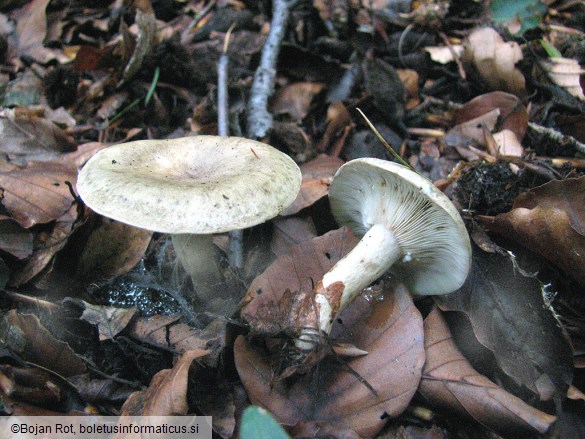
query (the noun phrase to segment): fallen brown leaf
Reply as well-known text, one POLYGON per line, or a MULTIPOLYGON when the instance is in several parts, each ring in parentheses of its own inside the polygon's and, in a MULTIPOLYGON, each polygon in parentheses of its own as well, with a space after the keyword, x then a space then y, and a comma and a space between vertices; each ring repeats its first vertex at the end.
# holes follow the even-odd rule
POLYGON ((84 373, 86 369, 84 364, 68 344, 53 337, 34 314, 20 314, 15 310, 11 310, 5 314, 1 324, 2 339, 7 346, 27 361, 40 365, 61 375, 67 377, 84 373))
POLYGON ((80 318, 89 323, 97 326, 100 334, 100 340, 114 339, 121 331, 123 331, 138 311, 136 308, 119 308, 108 306, 94 305, 87 302, 83 302, 84 309, 80 318))
POLYGON ((274 228, 271 246, 272 251, 276 256, 281 256, 289 253, 293 245, 315 238, 317 234, 315 225, 310 217, 305 218, 289 217, 285 218, 277 217, 273 222, 274 228))
POLYGON ((490 89, 505 91, 520 97, 526 96, 525 79, 522 73, 514 65, 523 58, 520 46, 515 42, 505 42, 495 29, 487 27, 475 30, 469 36, 465 44, 464 58, 468 63, 472 64, 490 89))
POLYGON ((45 48, 44 41, 47 34, 47 21, 46 10, 49 0, 34 0, 22 7, 16 14, 14 18, 17 23, 16 30, 16 51, 18 56, 28 56, 41 63, 46 63, 56 58, 62 62, 70 61, 60 50, 45 48))
POLYGON ((458 125, 479 117, 495 109, 499 109, 498 124, 500 130, 508 129, 515 133, 520 142, 524 137, 528 124, 528 115, 527 110, 518 97, 514 95, 500 91, 495 91, 478 96, 464 104, 456 113, 454 121, 455 125, 458 125))
POLYGON ((152 346, 182 354, 188 351, 200 349, 207 349, 209 353, 201 360, 206 364, 216 367, 225 345, 226 329, 226 321, 215 320, 203 329, 197 329, 180 322, 180 316, 162 316, 158 315, 146 318, 141 317, 134 320, 127 329, 128 336, 152 346))
POLYGON ((462 312, 468 317, 474 332, 469 337, 476 337, 479 342, 493 353, 499 367, 524 392, 527 388, 536 401, 560 401, 564 399, 567 389, 573 378, 573 360, 572 349, 569 341, 550 308, 545 303, 540 282, 534 278, 524 275, 514 266, 514 262, 508 257, 497 254, 491 254, 481 251, 475 247, 473 256, 472 271, 466 283, 458 292, 436 298, 443 310, 462 312))
POLYGON ((302 174, 302 180, 300 192, 293 203, 280 214, 284 216, 296 214, 303 209, 310 206, 323 197, 328 193, 329 186, 337 169, 344 163, 341 159, 323 154, 321 154, 314 159, 300 166, 302 174))
POLYGON ((77 228, 82 222, 76 222, 79 214, 78 209, 78 205, 74 203, 65 214, 50 227, 38 233, 35 238, 33 254, 28 258, 25 266, 16 272, 10 281, 10 285, 15 286, 20 286, 30 281, 42 272, 47 268, 51 269, 50 264, 57 253, 64 248, 68 241, 68 238, 77 228))
POLYGON ((531 407, 518 398, 510 394, 473 369, 456 347, 444 318, 438 309, 434 309, 424 320, 426 361, 420 386, 420 392, 432 405, 465 416, 469 416, 488 428, 501 434, 515 436, 522 433, 546 433, 556 418, 531 407))
POLYGON ((99 225, 90 234, 79 256, 76 277, 86 284, 110 278, 127 272, 135 266, 143 256, 150 242, 152 235, 151 231, 130 226, 123 223, 102 217, 99 225))
POLYGON ((280 257, 252 282, 243 300, 244 305, 241 311, 241 316, 250 323, 255 330, 262 332, 271 332, 290 329, 296 330, 300 327, 307 326, 311 318, 316 318, 313 314, 305 315, 297 315, 294 306, 300 306, 296 301, 302 301, 300 292, 304 292, 306 297, 310 297, 313 288, 327 271, 356 245, 358 240, 349 229, 345 227, 291 247, 291 253, 280 257))
POLYGON ((477 221, 488 230, 513 240, 544 257, 553 264, 559 267, 571 278, 575 279, 580 285, 585 286, 585 271, 584 267, 585 243, 585 205, 584 201, 585 187, 585 177, 556 181, 552 181, 518 196, 511 211, 494 217, 476 216, 477 221))
POLYGON ((77 176, 74 170, 54 162, 32 162, 21 168, 0 173, 0 186, 3 190, 2 204, 11 216, 24 228, 29 228, 34 225, 48 223, 58 219, 67 214, 73 203, 74 199, 66 182, 75 184, 77 176))
POLYGON ((187 389, 188 379, 188 375, 191 364, 194 360, 204 357, 207 353, 205 350, 197 349, 184 353, 172 369, 165 369, 160 371, 153 377, 149 386, 146 390, 133 393, 126 401, 121 410, 120 416, 179 416, 188 414, 187 389))
POLYGON ((321 83, 305 82, 296 82, 280 88, 276 93, 272 101, 271 109, 274 114, 287 114, 295 121, 300 122, 305 118, 309 111, 311 103, 314 97, 324 89, 325 84, 321 83))
POLYGON ((29 231, 19 226, 16 222, 11 219, 0 220, 0 249, 11 254, 19 259, 23 259, 31 255, 33 251, 33 234, 29 231))
POLYGON ((58 159, 63 153, 75 151, 75 142, 69 135, 50 120, 26 109, 5 109, 0 112, 0 153, 12 163, 19 165, 24 165, 31 160, 43 161, 58 159))
POLYGON ((360 298, 341 315, 332 333, 332 341, 351 343, 369 354, 348 360, 326 358, 312 371, 290 381, 274 382, 272 364, 263 349, 253 345, 242 336, 237 338, 234 347, 236 367, 252 402, 267 408, 282 424, 291 425, 303 422, 319 422, 353 430, 363 437, 373 437, 384 425, 387 417, 396 417, 407 407, 417 387, 424 360, 421 317, 404 286, 384 290, 384 299, 379 301, 360 298))

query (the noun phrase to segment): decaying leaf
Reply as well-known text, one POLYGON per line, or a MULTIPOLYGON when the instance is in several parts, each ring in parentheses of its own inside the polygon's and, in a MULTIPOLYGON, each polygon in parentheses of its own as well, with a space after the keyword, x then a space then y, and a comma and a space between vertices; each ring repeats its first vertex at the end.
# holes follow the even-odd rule
POLYGON ((15 310, 10 310, 4 317, 0 325, 0 338, 5 345, 27 361, 40 365, 65 377, 81 374, 86 371, 85 365, 68 344, 53 337, 36 316, 31 314, 20 314, 15 310))
POLYGON ((20 259, 23 259, 31 255, 33 251, 33 234, 20 226, 14 221, 10 219, 0 220, 0 249, 20 259))
POLYGON ((531 407, 518 398, 510 394, 473 369, 457 349, 447 325, 439 309, 434 309, 424 321, 425 337, 426 361, 420 386, 420 393, 435 406, 457 414, 470 417, 492 430, 511 437, 523 434, 545 433, 556 418, 531 407))
POLYGON ((311 103, 314 97, 324 89, 325 84, 321 83, 305 82, 297 82, 281 88, 276 92, 272 102, 272 111, 276 114, 288 114, 293 120, 298 122, 302 121, 309 112, 311 103))
POLYGON ((446 64, 455 61, 456 57, 461 57, 464 50, 464 46, 460 44, 449 47, 445 46, 429 46, 424 49, 430 56, 433 61, 442 64, 446 64))
POLYGON ((512 260, 502 255, 486 253, 475 248, 471 274, 466 283, 458 292, 437 298, 443 310, 463 312, 470 321, 475 335, 481 344, 492 351, 501 370, 510 377, 515 384, 528 390, 540 401, 563 400, 572 379, 573 360, 571 347, 568 339, 561 329, 553 313, 544 302, 541 284, 535 278, 524 275, 515 268, 512 260))
POLYGON ((521 49, 517 43, 513 42, 505 42, 495 29, 487 27, 473 31, 469 36, 465 44, 464 59, 475 68, 490 89, 505 91, 520 97, 526 96, 525 79, 522 73, 515 67, 516 63, 523 58, 521 49))
POLYGON ((580 285, 585 286, 585 271, 584 267, 585 245, 585 205, 584 201, 585 187, 585 177, 556 181, 552 181, 518 196, 511 211, 493 217, 479 216, 475 217, 486 229, 513 240, 544 257, 552 263, 564 270, 567 276, 577 281, 580 285))
POLYGON ((0 153, 13 164, 23 165, 32 160, 53 160, 60 157, 63 153, 73 151, 75 147, 75 141, 53 122, 33 112, 23 109, 3 109, 0 113, 0 153))
POLYGON ((84 301, 83 304, 85 308, 82 314, 81 319, 97 326, 99 331, 101 340, 114 339, 120 332, 124 330, 138 311, 136 308, 118 308, 110 306, 106 306, 94 305, 84 301))
POLYGON ((499 110, 497 125, 499 130, 511 130, 521 142, 528 128, 528 113, 526 108, 518 97, 514 95, 500 91, 495 91, 478 96, 464 104, 455 114, 454 124, 458 125, 475 119, 495 109, 499 110))
POLYGON ((150 0, 140 0, 134 2, 137 9, 135 19, 138 28, 135 46, 134 50, 124 69, 123 76, 121 83, 126 82, 132 78, 141 68, 147 56, 151 54, 156 43, 157 37, 157 29, 156 18, 150 0))
POLYGON ((37 234, 34 241, 34 245, 33 254, 28 258, 25 266, 17 271, 10 281, 10 285, 15 286, 20 286, 30 281, 46 269, 50 269, 50 264, 56 254, 65 247, 68 241, 67 239, 79 226, 82 222, 77 220, 79 217, 78 206, 75 202, 66 213, 49 227, 37 234))
POLYGON ((196 349, 184 353, 172 369, 165 369, 160 371, 153 377, 149 386, 146 390, 133 393, 126 401, 121 410, 120 416, 179 416, 188 414, 187 389, 189 368, 194 360, 204 357, 208 352, 204 350, 196 349))
POLYGON ((19 10, 16 17, 17 21, 16 32, 16 46, 18 56, 28 56, 42 63, 48 62, 56 58, 62 62, 67 62, 68 58, 59 50, 46 48, 43 44, 47 34, 47 21, 46 10, 49 0, 35 0, 28 3, 19 10))
POLYGON ((83 280, 86 284, 102 280, 126 273, 136 265, 144 255, 152 236, 151 231, 130 226, 123 223, 105 218, 101 218, 101 223, 91 233, 79 257, 76 277, 83 280))
POLYGON ((153 316, 146 318, 142 317, 134 320, 127 329, 127 335, 146 344, 182 354, 188 351, 200 349, 206 349, 209 353, 201 360, 206 364, 216 367, 226 341, 226 322, 221 320, 215 320, 203 329, 197 329, 187 324, 180 322, 180 316, 153 316))
POLYGON ((67 183, 75 184, 77 176, 75 171, 55 162, 31 162, 24 167, 5 172, 0 172, 0 186, 3 190, 2 204, 13 218, 24 228, 29 228, 34 225, 48 223, 58 219, 67 214, 75 200, 72 195, 67 183))
POLYGON ((355 431, 362 437, 373 437, 386 422, 386 417, 396 417, 407 407, 418 385, 424 360, 421 317, 409 294, 402 285, 392 289, 384 289, 384 300, 367 299, 362 296, 340 315, 332 333, 332 341, 350 343, 369 354, 348 360, 335 357, 325 358, 315 369, 304 375, 287 380, 274 382, 274 373, 270 359, 264 349, 254 345, 241 335, 236 341, 234 348, 236 367, 250 399, 255 404, 265 407, 282 423, 288 425, 317 422, 355 431))
POLYGON ((341 159, 323 154, 321 154, 314 159, 300 166, 302 174, 302 178, 301 189, 294 202, 280 214, 284 216, 292 215, 297 213, 304 208, 309 207, 328 193, 329 186, 337 169, 344 163, 341 159))

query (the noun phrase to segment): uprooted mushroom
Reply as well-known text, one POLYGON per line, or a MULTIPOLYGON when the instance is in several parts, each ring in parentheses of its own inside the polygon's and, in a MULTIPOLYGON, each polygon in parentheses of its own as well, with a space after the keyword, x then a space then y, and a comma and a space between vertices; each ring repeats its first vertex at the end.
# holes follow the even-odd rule
POLYGON ((456 208, 448 198, 428 180, 402 165, 379 159, 365 158, 349 161, 337 171, 330 188, 329 199, 333 215, 339 224, 349 226, 357 236, 364 236, 354 249, 325 274, 314 290, 314 297, 318 310, 318 328, 304 328, 295 343, 299 351, 310 351, 320 344, 322 336, 329 334, 335 318, 362 290, 389 270, 405 283, 413 295, 433 295, 448 294, 460 288, 467 278, 471 263, 471 246, 465 226, 456 208))

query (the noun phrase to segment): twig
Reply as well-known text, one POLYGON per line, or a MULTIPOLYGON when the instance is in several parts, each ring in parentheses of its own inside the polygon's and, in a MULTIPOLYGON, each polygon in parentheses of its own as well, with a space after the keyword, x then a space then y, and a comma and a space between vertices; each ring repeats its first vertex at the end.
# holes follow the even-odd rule
MULTIPOLYGON (((227 52, 230 36, 235 24, 233 24, 226 34, 223 52, 217 64, 218 84, 218 134, 221 136, 229 136, 229 116, 228 73, 229 59, 227 52)), ((235 230, 228 233, 229 238, 228 253, 228 262, 230 267, 239 270, 243 268, 243 230, 235 230)))
POLYGON ((191 32, 211 9, 215 6, 217 0, 211 0, 208 4, 204 6, 202 10, 197 14, 185 29, 182 33, 182 41, 183 43, 187 42, 191 32))
POLYGON ((568 135, 565 135, 551 128, 546 127, 530 122, 528 124, 529 129, 530 129, 540 136, 540 138, 545 137, 553 141, 558 144, 562 145, 571 146, 575 148, 578 153, 585 154, 585 144, 580 142, 573 137, 568 135))
POLYGON ((288 23, 291 11, 297 2, 297 0, 273 0, 273 13, 270 30, 263 47, 260 64, 255 73, 248 105, 247 133, 249 138, 254 139, 260 139, 265 137, 271 129, 273 124, 273 118, 268 109, 268 101, 274 90, 276 71, 276 67, 278 56, 288 23))

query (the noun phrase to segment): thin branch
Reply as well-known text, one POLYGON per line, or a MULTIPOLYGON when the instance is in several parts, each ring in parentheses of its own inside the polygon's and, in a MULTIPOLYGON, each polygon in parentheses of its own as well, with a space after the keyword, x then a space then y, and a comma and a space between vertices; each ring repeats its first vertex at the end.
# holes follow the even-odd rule
POLYGON ((248 120, 247 129, 248 137, 252 139, 257 139, 264 138, 272 128, 273 122, 273 118, 268 109, 268 101, 274 90, 276 71, 276 67, 278 56, 288 23, 291 11, 297 2, 297 0, 273 0, 273 13, 270 30, 263 47, 260 64, 255 73, 251 91, 250 99, 248 103, 248 120))
MULTIPOLYGON (((221 136, 229 136, 229 116, 228 73, 229 59, 227 52, 230 36, 234 26, 233 24, 226 34, 223 52, 217 64, 218 84, 218 134, 221 136)), ((235 230, 228 233, 229 238, 228 251, 228 262, 230 267, 239 270, 243 268, 243 230, 235 230)))

